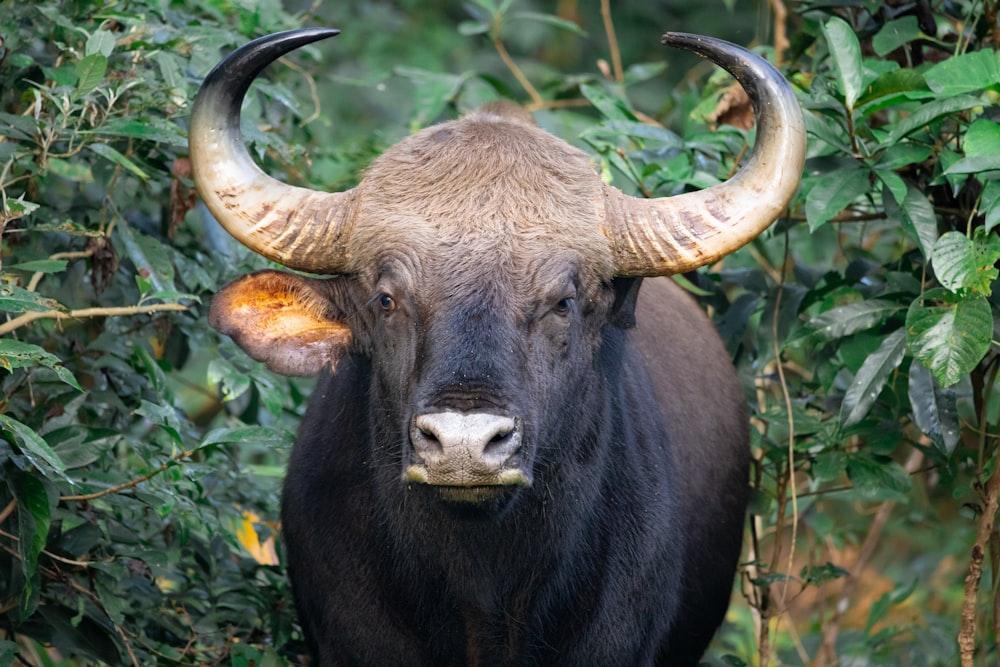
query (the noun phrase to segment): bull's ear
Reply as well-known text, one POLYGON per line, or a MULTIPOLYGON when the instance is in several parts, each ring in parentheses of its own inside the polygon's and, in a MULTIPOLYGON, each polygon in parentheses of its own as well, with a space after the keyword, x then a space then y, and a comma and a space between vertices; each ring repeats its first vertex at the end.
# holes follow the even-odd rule
POLYGON ((341 291, 332 289, 331 283, 339 279, 318 280, 278 271, 261 271, 243 277, 227 285, 212 299, 209 320, 211 326, 231 338, 253 358, 266 364, 271 370, 286 375, 304 376, 317 374, 325 369, 332 371, 351 343, 352 334, 332 296, 341 291))

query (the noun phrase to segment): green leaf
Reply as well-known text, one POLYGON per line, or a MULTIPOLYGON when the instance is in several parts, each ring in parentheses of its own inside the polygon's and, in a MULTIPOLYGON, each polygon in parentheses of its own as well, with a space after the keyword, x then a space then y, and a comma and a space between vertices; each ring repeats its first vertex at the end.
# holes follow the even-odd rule
POLYGON ((943 172, 945 175, 964 174, 975 174, 1000 170, 1000 155, 983 156, 969 157, 963 158, 954 163, 943 172))
POLYGON ((163 293, 175 292, 174 277, 174 268, 167 249, 156 239, 141 233, 133 231, 128 224, 124 223, 116 226, 115 230, 124 245, 127 255, 135 265, 138 274, 136 278, 147 284, 143 290, 144 297, 150 290, 163 293))
POLYGON ((586 36, 586 31, 581 28, 578 24, 572 21, 553 15, 530 11, 519 11, 508 14, 510 19, 515 19, 528 20, 547 24, 563 30, 569 31, 581 36, 586 36))
POLYGON ((6 311, 12 313, 35 312, 44 312, 54 310, 68 310, 58 302, 54 300, 24 289, 8 282, 2 282, 0 286, 0 311, 6 311))
POLYGON ((881 57, 900 47, 920 37, 921 33, 916 16, 911 15, 887 22, 872 39, 872 46, 875 53, 881 57))
POLYGON ((71 372, 63 366, 59 358, 38 346, 13 339, 0 339, 0 367, 9 371, 18 368, 31 367, 37 365, 42 365, 51 369, 55 372, 59 379, 79 391, 84 391, 71 372))
POLYGON ((963 298, 943 288, 935 288, 926 292, 921 299, 915 300, 907 312, 906 325, 909 347, 914 356, 926 365, 941 384, 946 387, 956 383, 979 363, 988 350, 992 339, 993 321, 990 306, 985 297, 978 295, 963 298))
POLYGON ((244 394, 251 387, 251 379, 247 374, 236 369, 231 363, 220 357, 212 360, 208 367, 208 379, 210 383, 221 385, 224 401, 234 400, 244 394))
POLYGON ((0 213, 0 221, 8 222, 32 213, 38 209, 40 205, 33 202, 23 200, 23 195, 17 199, 7 199, 3 201, 4 208, 0 213))
POLYGON ((114 118, 90 131, 80 133, 107 136, 117 136, 157 142, 176 147, 187 147, 187 137, 178 125, 162 118, 151 117, 139 119, 132 118, 114 118))
POLYGON ((921 430, 935 445, 943 453, 950 456, 960 440, 960 427, 958 419, 957 404, 958 392, 952 389, 944 389, 922 363, 911 363, 909 373, 908 394, 914 421, 921 430))
POLYGON ((636 117, 624 101, 617 97, 613 96, 601 87, 584 84, 579 88, 582 94, 605 118, 616 121, 637 121, 636 117))
POLYGON ((973 122, 969 127, 964 138, 964 147, 965 157, 950 165, 944 170, 944 174, 961 174, 978 173, 1000 169, 1000 125, 988 119, 980 118, 973 122))
POLYGON ((831 309, 812 319, 805 325, 804 332, 796 335, 789 342, 797 342, 805 338, 828 341, 868 329, 880 324, 894 314, 902 310, 902 306, 897 302, 885 299, 870 299, 831 309))
POLYGON ((654 78, 662 73, 667 69, 668 65, 667 61, 653 61, 655 62, 635 63, 626 68, 623 74, 624 84, 627 86, 654 78))
POLYGON ((937 224, 937 218, 932 206, 924 194, 910 183, 906 183, 906 195, 902 202, 898 201, 892 190, 888 187, 883 188, 883 202, 886 208, 887 217, 899 220, 904 228, 918 245, 922 253, 926 258, 930 259, 933 253, 933 247, 938 237, 937 224))
POLYGON ((895 201, 905 201, 908 193, 908 186, 904 179, 893 168, 884 168, 880 166, 875 169, 875 174, 883 184, 885 189, 889 192, 895 201))
POLYGON ((840 412, 840 427, 844 428, 860 422, 868 413, 878 397, 887 380, 903 360, 906 349, 906 333, 904 329, 898 329, 884 339, 880 346, 867 358, 858 371, 852 383, 845 393, 840 412))
POLYGON ((170 405, 160 405, 144 400, 142 400, 139 408, 135 410, 135 414, 146 418, 151 422, 164 428, 173 438, 179 446, 184 443, 180 435, 181 426, 179 418, 177 413, 177 409, 170 405))
POLYGON ((972 240, 959 232, 947 232, 939 238, 933 249, 932 264, 939 281, 943 286, 953 292, 967 289, 975 293, 989 295, 992 281, 999 275, 995 265, 1000 259, 1000 237, 994 234, 988 234, 980 227, 972 240))
POLYGON ((49 478, 58 477, 71 482, 65 473, 65 467, 59 457, 40 435, 24 424, 6 415, 0 414, 0 430, 14 442, 28 461, 44 475, 49 478))
POLYGON ((983 105, 983 101, 976 97, 964 95, 962 96, 931 101, 922 104, 909 115, 901 119, 883 143, 888 146, 898 143, 902 138, 927 125, 938 118, 971 108, 983 105))
POLYGON ((931 98, 935 95, 928 87, 922 75, 917 71, 906 68, 900 68, 880 75, 866 87, 864 94, 858 99, 858 110, 867 117, 885 108, 915 99, 931 98))
POLYGON ((850 204, 870 190, 870 172, 859 163, 855 163, 850 166, 838 169, 820 177, 807 195, 805 208, 807 220, 810 231, 814 231, 820 227, 843 210, 850 204))
POLYGON ((447 104, 456 98, 470 74, 464 73, 459 75, 439 73, 412 67, 396 67, 395 72, 399 75, 410 80, 415 87, 414 108, 414 114, 410 124, 417 128, 421 128, 429 123, 439 116, 447 104))
POLYGON ((116 42, 116 38, 114 33, 103 29, 98 29, 88 38, 85 48, 85 55, 90 56, 90 55, 99 54, 105 57, 110 56, 114 49, 116 42))
POLYGON ((828 562, 822 565, 816 566, 807 566, 803 567, 800 573, 800 578, 808 585, 820 585, 827 582, 841 578, 850 576, 850 572, 843 568, 828 562))
POLYGON ((20 555, 21 569, 25 579, 25 587, 22 608, 32 597, 38 558, 46 546, 51 520, 51 509, 46 482, 28 472, 23 472, 11 487, 18 504, 18 551, 20 555))
POLYGON ((982 193, 980 205, 980 212, 985 215, 985 223, 984 228, 986 232, 990 231, 1000 223, 1000 180, 992 180, 986 183, 982 193))
POLYGON ((7 268, 35 273, 56 273, 64 271, 68 264, 67 260, 33 260, 12 265, 7 268))
POLYGON ((89 183, 93 181, 93 176, 92 171, 89 165, 58 158, 50 158, 47 163, 47 167, 50 172, 55 175, 68 180, 81 183, 89 183))
POLYGON ((491 28, 491 24, 486 22, 468 21, 463 21, 458 24, 458 33, 464 36, 471 36, 488 33, 491 28))
POLYGON ((270 446, 289 447, 294 441, 294 435, 287 430, 264 426, 242 426, 238 427, 216 429, 206 434, 200 446, 205 447, 210 445, 226 443, 235 443, 239 444, 256 443, 270 446))
POLYGON ((994 155, 1000 153, 1000 124, 985 118, 979 118, 969 126, 964 137, 964 153, 970 157, 994 155))
POLYGON ((123 167, 145 181, 149 179, 149 176, 131 160, 109 145, 101 143, 90 143, 86 147, 93 152, 109 160, 114 163, 123 167))
POLYGON ((837 79, 845 99, 845 106, 852 111, 862 89, 863 77, 862 61, 860 44, 853 28, 845 21, 837 17, 833 17, 821 26, 823 31, 837 75, 837 79))
POLYGON ((876 457, 863 453, 859 453, 850 457, 847 463, 847 474, 854 487, 862 496, 873 499, 881 496, 886 492, 905 494, 909 492, 911 485, 910 477, 904 468, 898 463, 888 458, 876 457))
POLYGON ((847 456, 843 451, 822 451, 815 455, 810 466, 810 473, 813 478, 818 481, 836 481, 846 472, 847 456))
POLYGON ((933 66, 923 74, 929 88, 941 97, 952 97, 966 93, 988 89, 997 90, 1000 85, 1000 53, 991 49, 982 49, 951 57, 933 66))
POLYGON ((99 86, 103 81, 107 70, 108 58, 102 54, 96 53, 84 57, 77 65, 76 72, 78 78, 77 85, 74 95, 79 98, 85 96, 99 86))
MULTIPOLYGON (((933 153, 932 147, 906 142, 887 147, 878 160, 878 168, 898 169, 923 162, 929 158, 933 153)), ((903 200, 904 196, 899 196, 898 200, 903 200)))

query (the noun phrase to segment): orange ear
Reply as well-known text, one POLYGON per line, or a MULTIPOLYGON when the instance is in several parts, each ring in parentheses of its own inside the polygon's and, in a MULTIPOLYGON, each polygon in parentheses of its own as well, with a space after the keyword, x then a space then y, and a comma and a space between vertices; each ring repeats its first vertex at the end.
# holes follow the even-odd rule
POLYGON ((332 371, 347 350, 352 338, 351 330, 338 316, 338 310, 326 294, 319 289, 323 282, 288 273, 268 270, 247 275, 225 286, 212 300, 209 316, 210 326, 229 336, 251 357, 266 364, 271 370, 286 375, 304 376, 317 374, 325 369, 332 371))

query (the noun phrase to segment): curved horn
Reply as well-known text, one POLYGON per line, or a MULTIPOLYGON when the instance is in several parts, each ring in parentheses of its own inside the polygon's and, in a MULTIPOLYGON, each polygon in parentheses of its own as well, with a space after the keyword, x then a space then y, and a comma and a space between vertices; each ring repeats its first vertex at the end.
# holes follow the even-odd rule
POLYGON ((734 177, 723 183, 704 190, 660 199, 645 199, 628 196, 608 185, 605 189, 605 233, 612 242, 616 275, 639 277, 682 273, 716 261, 746 244, 768 227, 783 211, 796 190, 804 165, 805 137, 802 116, 792 89, 779 72, 764 59, 734 44, 706 37, 680 33, 666 33, 661 43, 686 49, 711 60, 734 76, 747 92, 753 105, 757 127, 757 139, 750 158, 734 177))
POLYGON ((327 193, 287 185, 265 174, 254 162, 243 143, 240 128, 240 111, 245 95, 256 76, 273 61, 294 49, 312 42, 339 34, 337 29, 313 28, 276 33, 255 40, 239 48, 217 65, 204 80, 193 107, 189 133, 189 150, 197 189, 211 212, 227 231, 248 248, 289 268, 324 274, 338 273, 346 262, 346 237, 352 210, 353 192, 327 193))

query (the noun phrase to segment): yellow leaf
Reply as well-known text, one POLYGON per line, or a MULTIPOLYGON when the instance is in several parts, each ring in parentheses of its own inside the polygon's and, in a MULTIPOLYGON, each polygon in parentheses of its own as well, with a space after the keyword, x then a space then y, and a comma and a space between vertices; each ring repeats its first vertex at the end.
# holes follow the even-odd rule
POLYGON ((242 518, 236 530, 236 537, 239 542, 257 562, 263 565, 279 565, 278 561, 273 534, 265 539, 262 545, 255 525, 262 523, 260 517, 250 510, 243 510, 242 518))

